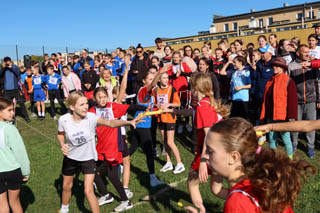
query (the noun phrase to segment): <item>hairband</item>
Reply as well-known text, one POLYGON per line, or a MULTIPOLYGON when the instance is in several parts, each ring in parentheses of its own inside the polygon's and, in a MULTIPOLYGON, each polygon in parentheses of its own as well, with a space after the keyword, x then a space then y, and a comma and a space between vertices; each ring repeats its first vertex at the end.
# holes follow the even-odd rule
POLYGON ((261 153, 262 147, 260 146, 259 145, 256 151, 256 154, 259 155, 261 153))

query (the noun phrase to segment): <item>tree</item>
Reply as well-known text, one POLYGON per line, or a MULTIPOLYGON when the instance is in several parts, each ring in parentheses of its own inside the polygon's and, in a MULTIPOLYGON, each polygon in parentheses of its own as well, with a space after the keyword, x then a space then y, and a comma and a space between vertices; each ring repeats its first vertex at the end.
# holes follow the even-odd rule
POLYGON ((31 57, 31 61, 36 62, 44 61, 43 60, 43 56, 32 55, 31 57))

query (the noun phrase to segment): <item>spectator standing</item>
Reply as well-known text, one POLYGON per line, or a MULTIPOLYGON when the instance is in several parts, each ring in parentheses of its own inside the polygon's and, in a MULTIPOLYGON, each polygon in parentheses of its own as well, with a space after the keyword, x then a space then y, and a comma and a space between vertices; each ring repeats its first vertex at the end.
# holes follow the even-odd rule
POLYGON ((17 102, 20 106, 22 115, 24 119, 28 122, 32 121, 30 120, 24 102, 25 104, 25 99, 24 97, 19 90, 19 86, 18 83, 20 79, 20 73, 19 68, 15 65, 12 62, 10 57, 5 57, 2 64, 2 68, 0 70, 0 76, 4 76, 4 94, 7 99, 12 100, 15 98, 17 102))

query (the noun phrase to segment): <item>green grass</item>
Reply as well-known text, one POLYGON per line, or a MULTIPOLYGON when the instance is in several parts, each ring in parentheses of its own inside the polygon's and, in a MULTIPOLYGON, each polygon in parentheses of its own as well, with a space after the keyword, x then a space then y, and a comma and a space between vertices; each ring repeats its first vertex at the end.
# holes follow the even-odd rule
MULTIPOLYGON (((31 173, 30 180, 22 186, 21 200, 24 210, 31 213, 56 212, 60 206, 62 177, 60 176, 63 156, 61 152, 56 138, 57 130, 57 123, 52 120, 48 114, 46 120, 40 121, 33 119, 30 124, 26 124, 18 116, 17 126, 24 140, 31 164, 31 173)), ((186 181, 184 181, 160 195, 153 200, 141 203, 141 201, 146 195, 154 194, 164 187, 151 190, 149 186, 149 177, 146 164, 145 156, 140 148, 134 154, 131 159, 131 179, 129 188, 133 191, 134 195, 132 199, 133 204, 142 203, 127 212, 183 212, 183 209, 178 206, 177 202, 181 200, 185 204, 190 202, 186 181)), ((165 156, 161 156, 155 159, 156 175, 167 184, 182 180, 187 177, 190 166, 194 156, 190 151, 190 135, 186 133, 176 138, 176 143, 180 151, 181 156, 186 167, 186 171, 178 175, 174 175, 170 172, 160 174, 159 170, 165 162, 165 156)), ((296 212, 320 212, 320 177, 317 175, 309 179, 307 184, 305 184, 297 202, 296 212)), ((90 212, 88 203, 84 197, 83 190, 83 177, 81 174, 78 179, 74 181, 73 194, 70 204, 70 212, 90 212)), ((208 212, 222 212, 224 202, 211 194, 208 183, 200 186, 206 208, 208 212)), ((107 204, 101 207, 101 212, 111 212, 119 204, 120 199, 112 184, 106 185, 116 199, 111 204, 107 204)), ((315 159, 309 160, 301 149, 305 144, 303 140, 296 155, 302 159, 306 159, 319 168, 320 156, 318 151, 315 159)), ((319 145, 316 149, 319 150, 319 145)), ((175 158, 173 160, 175 165, 175 158)))

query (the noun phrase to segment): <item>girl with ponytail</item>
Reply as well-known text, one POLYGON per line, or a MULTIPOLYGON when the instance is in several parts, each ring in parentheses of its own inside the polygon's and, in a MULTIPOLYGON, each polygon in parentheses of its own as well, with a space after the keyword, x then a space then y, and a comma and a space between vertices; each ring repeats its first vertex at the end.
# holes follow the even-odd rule
MULTIPOLYGON (((284 212, 286 213, 293 212, 294 205, 303 184, 307 177, 314 175, 317 169, 304 160, 290 160, 288 156, 280 151, 268 148, 263 148, 258 145, 258 139, 255 131, 252 125, 247 121, 241 118, 231 118, 219 122, 211 127, 206 139, 206 152, 203 157, 209 165, 214 174, 214 179, 211 180, 211 189, 214 194, 219 197, 226 200, 224 208, 224 212, 284 212), (229 189, 222 187, 222 180, 224 179, 228 182, 229 189)), ((187 207, 188 211, 197 212, 193 207, 187 207)), ((197 204, 200 209, 204 209, 202 202, 197 204)))
POLYGON ((192 94, 193 98, 199 100, 194 109, 184 109, 180 110, 176 109, 168 109, 167 113, 168 112, 173 112, 173 113, 185 116, 193 116, 194 123, 197 133, 198 138, 196 155, 192 163, 188 178, 188 187, 189 191, 192 201, 199 209, 201 205, 196 205, 203 202, 199 188, 200 181, 202 183, 207 182, 208 176, 212 174, 212 173, 203 157, 206 151, 206 147, 204 143, 207 133, 212 125, 218 122, 224 118, 229 116, 230 107, 222 104, 218 101, 214 99, 214 95, 212 89, 212 82, 210 74, 200 72, 192 75, 191 80, 192 94))

